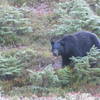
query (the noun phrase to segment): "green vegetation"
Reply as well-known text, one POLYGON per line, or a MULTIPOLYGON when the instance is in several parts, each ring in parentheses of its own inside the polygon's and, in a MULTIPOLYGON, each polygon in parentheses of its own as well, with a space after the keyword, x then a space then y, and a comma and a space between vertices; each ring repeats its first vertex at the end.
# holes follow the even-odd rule
POLYGON ((6 80, 7 80, 6 75, 10 75, 12 80, 13 79, 16 77, 22 76, 26 69, 31 68, 33 68, 34 72, 37 68, 39 71, 39 66, 40 64, 42 68, 45 64, 46 67, 47 63, 46 61, 49 61, 51 59, 46 54, 42 52, 43 54, 38 53, 38 51, 33 50, 35 49, 29 48, 25 48, 21 50, 16 49, 14 50, 10 50, 7 52, 0 52, 0 75, 2 80, 5 76, 6 80))
POLYGON ((0 13, 1 11, 0 16, 0 45, 2 46, 6 45, 4 46, 9 45, 7 46, 12 45, 16 45, 17 43, 21 43, 18 41, 21 41, 21 38, 17 37, 20 35, 29 34, 31 31, 32 33, 32 27, 29 25, 31 25, 31 21, 27 18, 26 19, 21 9, 14 7, 8 6, 6 7, 0 6, 0 13))
POLYGON ((53 34, 58 34, 56 35, 63 34, 67 34, 75 32, 82 30, 87 30, 97 33, 99 36, 100 26, 100 17, 94 14, 94 13, 90 8, 88 4, 87 4, 85 0, 70 0, 72 1, 68 2, 67 1, 63 3, 60 3, 58 4, 56 12, 57 16, 60 16, 58 20, 58 22, 59 24, 54 25, 54 29, 50 32, 53 34))
POLYGON ((94 47, 92 48, 91 49, 87 56, 80 58, 72 58, 74 63, 75 63, 75 69, 78 77, 77 78, 78 82, 77 80, 77 83, 81 84, 88 83, 86 84, 90 84, 94 85, 92 84, 96 85, 99 84, 100 86, 99 82, 100 84, 99 76, 100 78, 100 50, 99 50, 94 47))
MULTIPOLYGON (((3 83, 1 82, 2 89, 5 91, 11 90, 12 87, 19 86, 25 86, 29 84, 31 84, 31 89, 29 89, 30 91, 39 95, 43 92, 44 94, 47 93, 51 93, 49 92, 53 90, 50 88, 66 88, 70 90, 70 87, 73 87, 73 90, 77 90, 84 86, 86 84, 95 86, 100 84, 100 79, 99 81, 100 73, 100 67, 99 69, 100 61, 100 51, 94 47, 90 50, 90 51, 87 56, 79 58, 74 58, 76 57, 71 58, 75 67, 68 66, 63 69, 53 70, 55 69, 51 66, 53 65, 49 65, 41 71, 35 71, 36 67, 35 66, 34 60, 37 55, 36 56, 36 52, 31 49, 27 49, 23 51, 15 51, 12 53, 13 52, 2 54, 1 52, 0 61, 0 77, 2 81, 3 79, 3 83), (31 69, 32 66, 34 66, 34 70, 31 69), (10 84, 10 88, 9 86, 10 84), (92 67, 94 68, 91 68, 92 67)), ((59 91, 58 93, 60 93, 59 91)))
POLYGON ((35 55, 35 53, 31 50, 25 50, 23 51, 16 51, 8 53, 3 53, 3 55, 1 51, 0 56, 0 78, 3 80, 10 80, 23 75, 23 72, 25 69, 26 68, 29 66, 30 67, 32 63, 32 60, 30 59, 33 59, 35 55))
MULTIPOLYGON (((65 67, 65 68, 55 69, 52 67, 58 67, 55 63, 57 59, 56 59, 51 55, 50 48, 50 38, 57 35, 59 36, 63 34, 71 34, 78 31, 83 30, 87 30, 96 33, 99 37, 100 35, 100 16, 98 12, 99 8, 95 8, 96 12, 90 8, 91 0, 66 0, 66 2, 56 2, 56 5, 52 4, 53 0, 42 0, 49 4, 50 5, 38 10, 32 7, 37 6, 41 3, 41 0, 28 0, 7 0, 6 5, 3 1, 0 5, 0 88, 3 92, 4 93, 16 95, 16 94, 21 95, 22 92, 26 93, 28 97, 31 94, 35 93, 39 96, 50 94, 50 93, 59 94, 59 93, 63 95, 65 92, 82 90, 81 89, 85 86, 99 86, 100 84, 100 50, 94 47, 87 53, 87 56, 83 57, 76 57, 78 58, 73 57, 71 58, 73 62, 72 63, 71 65, 65 67), (48 11, 49 8, 51 12, 48 11), (88 1, 89 3, 85 2, 88 1), (3 5, 5 4, 6 6, 3 5), (56 10, 51 10, 54 9, 56 10)), ((93 4, 97 4, 98 6, 100 5, 100 1, 98 0, 93 0, 93 4)))
POLYGON ((30 76, 30 81, 32 81, 32 83, 34 86, 47 87, 53 87, 57 86, 57 83, 59 80, 56 74, 55 73, 55 72, 50 64, 49 66, 48 66, 41 72, 33 72, 30 70, 26 70, 29 72, 30 76))
POLYGON ((21 66, 19 61, 16 61, 18 60, 14 57, 8 57, 10 58, 4 57, 0 55, 0 78, 3 79, 7 79, 18 76, 20 73, 21 75, 22 67, 23 66, 21 66))

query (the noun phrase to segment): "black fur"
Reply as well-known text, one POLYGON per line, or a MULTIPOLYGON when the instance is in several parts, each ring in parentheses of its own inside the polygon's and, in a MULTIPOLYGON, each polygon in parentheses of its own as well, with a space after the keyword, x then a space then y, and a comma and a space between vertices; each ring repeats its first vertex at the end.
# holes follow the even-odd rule
POLYGON ((69 58, 73 56, 77 57, 78 56, 82 57, 85 56, 86 56, 87 52, 89 52, 92 46, 95 45, 99 50, 100 48, 100 39, 93 33, 85 31, 81 31, 83 32, 79 32, 72 34, 74 35, 67 35, 60 39, 55 41, 51 41, 52 51, 53 55, 56 56, 61 56, 62 58, 62 65, 63 67, 68 65, 69 63, 70 65, 70 60, 69 58))

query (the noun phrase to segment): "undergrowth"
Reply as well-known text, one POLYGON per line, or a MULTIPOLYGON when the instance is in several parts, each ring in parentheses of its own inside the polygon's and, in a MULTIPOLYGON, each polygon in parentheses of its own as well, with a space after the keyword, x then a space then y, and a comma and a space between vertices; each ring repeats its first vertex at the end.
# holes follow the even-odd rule
POLYGON ((25 17, 24 14, 21 9, 7 5, 7 7, 3 7, 1 4, 0 9, 0 46, 8 46, 12 45, 12 46, 17 44, 21 42, 20 34, 21 35, 23 35, 28 34, 32 32, 33 32, 31 25, 30 27, 31 23, 30 19, 25 17))
POLYGON ((100 24, 100 17, 98 15, 94 14, 94 13, 89 6, 89 4, 84 0, 70 0, 72 1, 67 2, 69 1, 63 2, 58 4, 56 9, 55 10, 56 13, 58 17, 58 18, 57 22, 59 23, 54 24, 54 28, 52 29, 50 33, 57 35, 62 34, 68 34, 82 30, 86 30, 91 31, 98 34, 99 36, 100 26, 99 28, 100 24))

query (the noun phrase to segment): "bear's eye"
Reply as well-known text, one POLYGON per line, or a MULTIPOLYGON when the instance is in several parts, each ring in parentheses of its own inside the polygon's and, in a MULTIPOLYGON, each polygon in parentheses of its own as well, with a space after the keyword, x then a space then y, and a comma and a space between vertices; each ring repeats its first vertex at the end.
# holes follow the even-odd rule
POLYGON ((64 41, 60 41, 61 46, 64 46, 64 41))
POLYGON ((54 41, 51 41, 52 46, 54 43, 54 41))

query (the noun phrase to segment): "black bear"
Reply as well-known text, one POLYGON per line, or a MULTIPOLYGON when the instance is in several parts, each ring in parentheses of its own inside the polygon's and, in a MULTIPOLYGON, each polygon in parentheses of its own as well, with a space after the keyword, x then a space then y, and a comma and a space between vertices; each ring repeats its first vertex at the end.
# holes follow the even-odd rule
POLYGON ((87 52, 89 52, 89 51, 94 44, 99 50, 100 48, 100 39, 93 33, 85 31, 80 31, 82 32, 78 32, 71 35, 66 35, 62 37, 62 38, 55 41, 51 40, 52 52, 54 56, 61 56, 62 58, 62 65, 63 67, 68 65, 71 62, 70 57, 74 56, 75 57, 81 56, 80 57, 86 56, 87 52))

